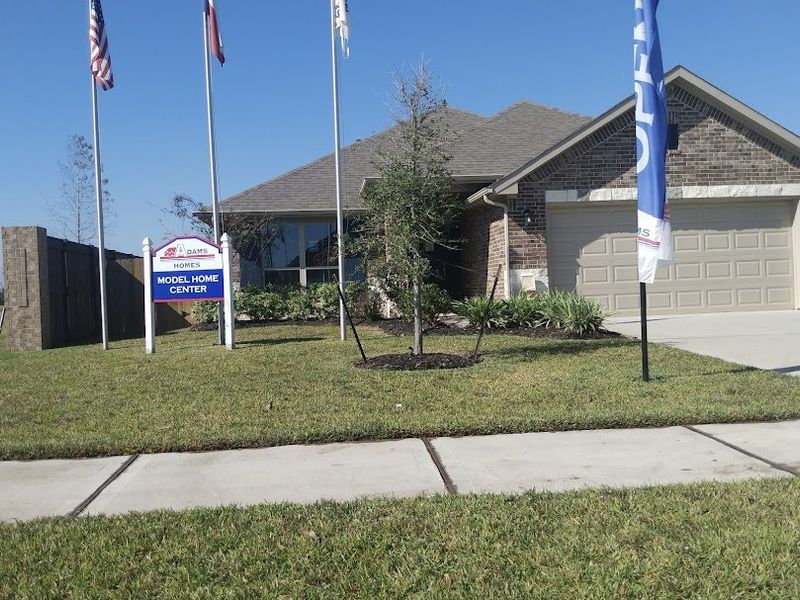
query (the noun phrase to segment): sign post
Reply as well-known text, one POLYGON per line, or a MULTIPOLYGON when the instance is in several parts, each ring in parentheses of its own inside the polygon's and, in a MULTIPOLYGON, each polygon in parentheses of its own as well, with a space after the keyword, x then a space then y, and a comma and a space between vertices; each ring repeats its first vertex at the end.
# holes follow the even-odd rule
POLYGON ((153 250, 149 237, 143 243, 144 262, 145 298, 146 352, 151 355, 155 350, 155 329, 154 304, 181 301, 202 301, 225 302, 226 344, 228 349, 234 349, 234 317, 231 248, 231 238, 225 234, 222 246, 196 235, 182 235, 173 238, 153 250))
POLYGON ((144 287, 145 293, 144 297, 145 331, 145 347, 147 355, 155 353, 155 307, 153 301, 152 253, 152 242, 148 236, 143 241, 144 281, 144 287))
POLYGON ((221 238, 221 242, 223 265, 224 293, 224 311, 225 333, 225 343, 227 348, 232 350, 235 346, 234 327, 234 322, 235 316, 233 302, 233 286, 231 273, 232 269, 231 250, 231 242, 228 234, 224 233, 221 238))

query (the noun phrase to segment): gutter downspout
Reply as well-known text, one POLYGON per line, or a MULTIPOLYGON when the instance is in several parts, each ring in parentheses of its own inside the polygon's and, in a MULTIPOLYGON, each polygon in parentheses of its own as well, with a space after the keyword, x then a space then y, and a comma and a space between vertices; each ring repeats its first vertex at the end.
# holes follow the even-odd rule
POLYGON ((507 301, 511 296, 510 261, 509 211, 507 204, 494 201, 489 198, 488 194, 484 194, 483 200, 486 204, 503 209, 504 231, 504 247, 505 251, 504 268, 504 291, 503 296, 507 301))

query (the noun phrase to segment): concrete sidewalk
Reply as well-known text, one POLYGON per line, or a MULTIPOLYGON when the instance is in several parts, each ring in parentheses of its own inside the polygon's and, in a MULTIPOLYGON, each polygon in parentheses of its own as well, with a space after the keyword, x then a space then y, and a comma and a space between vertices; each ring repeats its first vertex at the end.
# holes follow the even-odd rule
POLYGON ((197 453, 176 453, 77 460, 0 461, 0 521, 23 521, 39 517, 114 514, 142 511, 289 501, 303 503, 326 499, 345 501, 365 497, 473 493, 516 493, 528 490, 562 491, 597 486, 622 487, 760 478, 800 476, 800 420, 791 422, 520 434, 282 447, 197 453))

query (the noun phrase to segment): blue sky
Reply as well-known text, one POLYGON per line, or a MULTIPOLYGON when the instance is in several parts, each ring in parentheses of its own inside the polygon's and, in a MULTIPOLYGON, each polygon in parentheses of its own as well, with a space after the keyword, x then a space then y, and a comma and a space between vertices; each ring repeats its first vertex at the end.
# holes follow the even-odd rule
MULTIPOLYGON (((387 126, 386 94, 392 69, 417 62, 422 54, 447 86, 450 104, 488 115, 521 98, 596 116, 631 92, 633 0, 408 0, 404 2, 350 0, 352 57, 342 67, 342 106, 344 142, 366 136, 387 126)), ((108 236, 108 247, 137 252, 143 236, 161 237, 160 210, 177 191, 207 202, 209 195, 202 54, 201 0, 104 0, 116 85, 114 91, 100 94, 103 159, 118 217, 108 236)), ((222 196, 227 196, 331 151, 332 144, 330 98, 329 10, 328 0, 264 1, 217 0, 228 61, 223 69, 214 68, 222 196)), ((41 224, 59 235, 47 212, 47 201, 58 200, 58 161, 65 158, 65 139, 73 132, 91 136, 86 3, 81 0, 29 0, 5 3, 0 31, 5 46, 0 93, 0 164, 3 170, 0 191, 0 225, 41 224)), ((662 0, 659 12, 665 66, 684 65, 790 129, 800 131, 800 80, 797 76, 796 24, 800 21, 800 4, 793 0, 770 0, 769 4, 743 0, 662 0)))

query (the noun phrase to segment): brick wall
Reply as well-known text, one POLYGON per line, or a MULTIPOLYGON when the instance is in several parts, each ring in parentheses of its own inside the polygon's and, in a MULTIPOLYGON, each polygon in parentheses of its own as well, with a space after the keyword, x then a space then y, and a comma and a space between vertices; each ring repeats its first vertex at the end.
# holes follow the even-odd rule
MULTIPOLYGON (((673 84, 669 89, 669 120, 680 127, 680 141, 678 150, 669 150, 667 162, 667 186, 696 186, 738 184, 771 184, 800 182, 800 159, 678 86, 673 84)), ((636 186, 635 167, 635 113, 630 110, 519 182, 517 199, 511 213, 511 269, 547 268, 545 193, 549 190, 583 190, 607 188, 632 188, 636 186), (532 221, 527 225, 523 213, 527 208, 532 221)))
POLYGON ((8 349, 14 351, 33 350, 50 347, 49 297, 47 259, 47 238, 45 229, 38 227, 2 227, 3 269, 5 280, 5 301, 6 311, 4 327, 6 333, 8 349))
MULTIPOLYGON (((483 204, 468 210, 463 215, 460 228, 464 243, 461 254, 464 271, 463 286, 466 296, 485 295, 490 292, 493 280, 499 266, 504 264, 504 240, 503 209, 483 204)), ((497 297, 502 297, 505 283, 502 268, 497 290, 497 297)))

